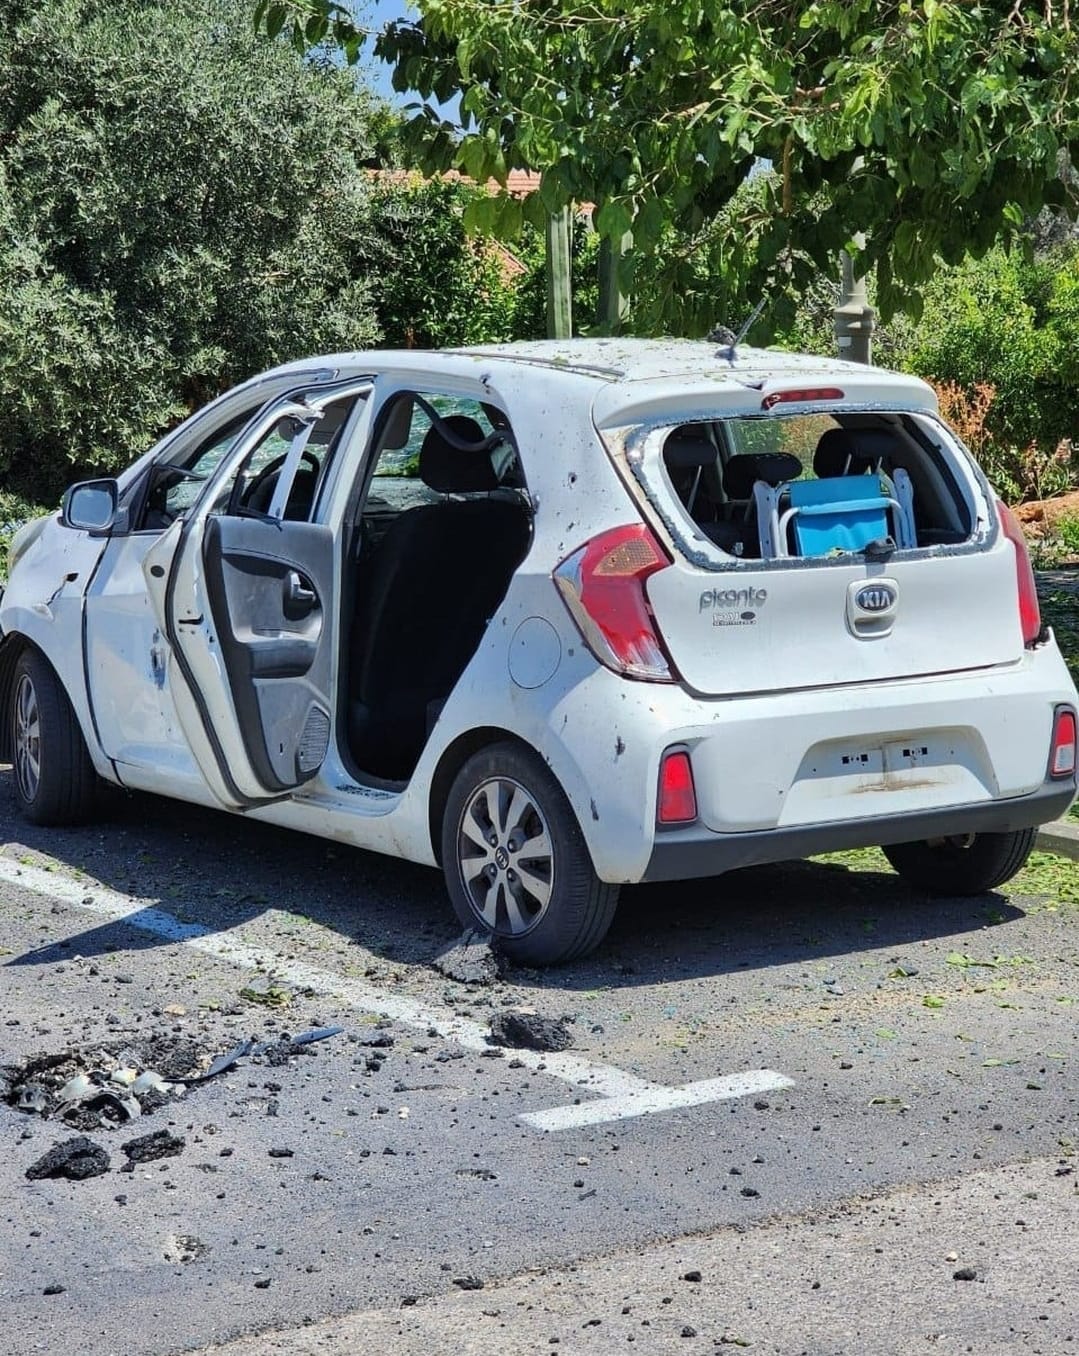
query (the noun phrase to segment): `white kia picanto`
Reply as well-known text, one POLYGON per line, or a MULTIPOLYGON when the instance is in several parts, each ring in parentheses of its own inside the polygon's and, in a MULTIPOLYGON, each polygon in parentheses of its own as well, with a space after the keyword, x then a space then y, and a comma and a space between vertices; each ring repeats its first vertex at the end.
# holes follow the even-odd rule
POLYGON ((185 422, 119 477, 74 485, 60 514, 31 523, 15 537, 0 613, 0 756, 12 761, 16 800, 32 821, 57 825, 88 817, 101 781, 214 806, 443 869, 456 914, 518 960, 544 964, 583 955, 606 935, 622 883, 689 878, 856 845, 881 845, 898 872, 920 889, 946 894, 980 893, 1008 880, 1027 858, 1037 825, 1061 815, 1076 794, 1076 689, 1040 614, 1023 536, 971 457, 938 416, 932 390, 914 378, 831 360, 684 341, 575 340, 457 351, 352 353, 286 365, 234 389, 185 422))

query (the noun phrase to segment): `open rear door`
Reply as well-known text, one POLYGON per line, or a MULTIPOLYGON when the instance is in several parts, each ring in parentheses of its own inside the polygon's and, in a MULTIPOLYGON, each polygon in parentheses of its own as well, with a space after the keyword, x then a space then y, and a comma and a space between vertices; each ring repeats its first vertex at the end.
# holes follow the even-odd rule
POLYGON ((267 408, 222 465, 185 522, 168 531, 145 558, 144 574, 170 647, 170 678, 179 718, 192 752, 212 790, 223 803, 236 809, 284 796, 317 773, 330 742, 336 631, 333 620, 335 552, 332 528, 310 519, 331 458, 365 420, 370 381, 278 402, 267 408))

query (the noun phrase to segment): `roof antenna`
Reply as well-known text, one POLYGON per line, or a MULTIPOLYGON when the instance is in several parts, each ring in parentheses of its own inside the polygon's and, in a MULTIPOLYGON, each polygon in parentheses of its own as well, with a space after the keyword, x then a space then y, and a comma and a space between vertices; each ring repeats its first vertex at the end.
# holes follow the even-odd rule
POLYGON ((719 356, 726 358, 733 368, 737 357, 736 348, 742 341, 763 310, 767 297, 763 296, 736 335, 727 326, 717 325, 708 333, 707 338, 709 342, 715 342, 725 346, 725 350, 721 349, 719 356))

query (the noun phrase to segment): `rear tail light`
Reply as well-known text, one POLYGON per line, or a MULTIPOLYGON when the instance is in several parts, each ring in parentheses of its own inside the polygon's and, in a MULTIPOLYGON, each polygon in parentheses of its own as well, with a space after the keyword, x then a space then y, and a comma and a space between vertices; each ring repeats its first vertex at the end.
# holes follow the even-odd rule
POLYGON ((1013 513, 1003 502, 997 501, 998 514, 1005 536, 1012 542, 1015 549, 1019 611, 1024 644, 1028 648, 1036 643, 1042 631, 1041 617, 1034 576, 1024 535, 1021 526, 1013 513))
POLYGON ((657 807, 657 824, 664 825, 686 823, 697 819, 697 809, 692 769, 688 752, 682 748, 665 752, 661 763, 657 807))
POLYGON ((644 589, 646 579, 671 563, 645 525, 635 524, 612 529, 592 539, 561 563, 554 572, 554 581, 592 653, 606 666, 627 676, 655 681, 672 682, 676 678, 658 635, 644 589))
POLYGON ((1062 707, 1057 710, 1054 722, 1049 763, 1049 778, 1064 778, 1075 776, 1077 761, 1077 719, 1075 711, 1070 708, 1062 707))

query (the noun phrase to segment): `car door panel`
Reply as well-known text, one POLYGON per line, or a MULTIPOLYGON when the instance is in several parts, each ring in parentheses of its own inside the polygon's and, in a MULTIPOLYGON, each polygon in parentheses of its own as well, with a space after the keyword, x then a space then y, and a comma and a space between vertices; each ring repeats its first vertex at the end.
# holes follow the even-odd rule
MULTIPOLYGON (((215 472, 186 521, 172 526, 148 553, 143 566, 147 589, 169 645, 168 672, 180 723, 205 780, 218 800, 232 808, 252 807, 286 795, 316 774, 329 745, 335 660, 333 614, 335 538, 330 526, 284 517, 306 442, 301 426, 321 419, 327 406, 364 399, 372 387, 367 379, 304 398, 286 397, 266 407, 215 472), (288 454, 263 469, 278 477, 268 513, 244 506, 242 470, 284 418, 301 427, 288 454)), ((345 422, 345 428, 364 426, 364 415, 345 422)))
POLYGON ((333 534, 324 525, 214 516, 207 521, 203 550, 207 598, 233 699, 240 732, 261 785, 269 792, 291 789, 314 775, 322 761, 329 735, 333 629, 329 624, 333 574, 333 534))

